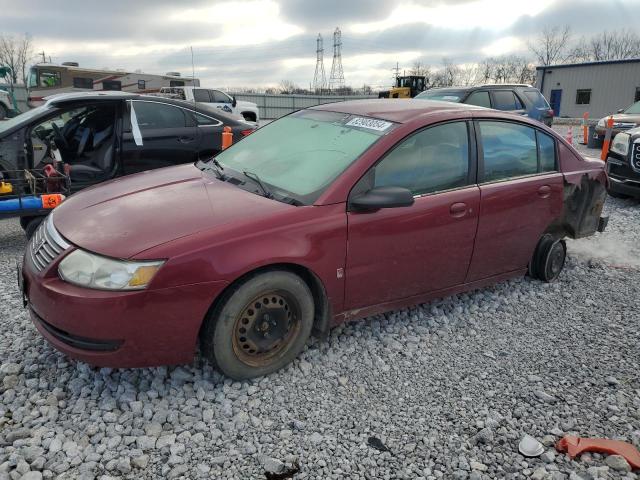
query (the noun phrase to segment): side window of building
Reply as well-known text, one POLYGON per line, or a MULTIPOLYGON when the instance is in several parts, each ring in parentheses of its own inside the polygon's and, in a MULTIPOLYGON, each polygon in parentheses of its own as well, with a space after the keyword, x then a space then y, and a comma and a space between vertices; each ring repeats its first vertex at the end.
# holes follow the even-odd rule
POLYGON ((557 171, 555 141, 552 137, 537 130, 538 149, 540 168, 539 172, 548 172, 557 171))
POLYGON ((472 105, 480 106, 484 107, 491 108, 490 97, 488 91, 478 91, 473 93, 466 99, 464 103, 472 105))
POLYGON ((121 89, 121 83, 120 81, 110 80, 105 80, 102 82, 103 88, 103 90, 108 91, 120 91, 121 89))
POLYGON ((93 89, 93 79, 91 78, 74 77, 73 80, 73 88, 88 89, 93 89))
POLYGON ((469 147, 467 127, 466 122, 455 122, 429 128, 416 133, 395 146, 374 169, 374 186, 395 186, 407 188, 415 195, 420 195, 462 187, 468 184, 469 160, 469 147))
POLYGON ((204 102, 209 103, 212 101, 209 94, 209 91, 205 89, 195 89, 193 90, 194 100, 197 102, 204 102))
POLYGON ((490 182, 504 180, 511 178, 534 174, 538 173, 538 158, 536 138, 536 132, 533 128, 518 124, 506 122, 500 122, 480 121, 479 125, 482 144, 484 170, 482 178, 483 182, 490 182))
POLYGON ((578 89, 576 92, 576 104, 581 105, 586 105, 590 104, 591 89, 578 89))
POLYGON ((513 92, 504 90, 498 90, 493 92, 494 104, 494 108, 500 110, 517 110, 515 99, 513 92))
POLYGON ((142 90, 146 89, 146 81, 144 80, 138 80, 137 85, 138 83, 138 89, 142 90))
POLYGON ((159 129, 182 128, 187 126, 187 120, 182 109, 174 106, 162 103, 133 101, 132 103, 140 130, 159 129))

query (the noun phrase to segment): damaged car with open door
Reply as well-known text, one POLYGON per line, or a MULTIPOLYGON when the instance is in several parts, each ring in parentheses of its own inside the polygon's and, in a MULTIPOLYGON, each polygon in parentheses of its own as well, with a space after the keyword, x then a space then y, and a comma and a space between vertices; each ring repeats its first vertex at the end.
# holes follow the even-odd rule
POLYGON ((564 238, 586 237, 604 229, 607 221, 601 215, 606 195, 607 178, 602 161, 582 158, 560 135, 539 122, 517 115, 459 103, 412 100, 364 100, 327 104, 297 111, 265 126, 212 159, 136 175, 76 194, 55 209, 40 229, 56 245, 58 254, 48 258, 39 242, 29 241, 18 275, 24 300, 36 328, 54 347, 79 360, 105 367, 135 367, 190 363, 198 350, 225 374, 238 380, 260 376, 284 367, 300 353, 312 332, 321 336, 340 323, 478 288, 526 273, 543 281, 554 281, 563 270, 566 252, 564 238))
MULTIPOLYGON (((26 169, 44 169, 48 164, 69 177, 71 192, 114 178, 153 169, 194 162, 211 157, 221 151, 223 127, 229 127, 236 141, 256 130, 254 125, 228 116, 214 108, 183 101, 119 92, 89 92, 85 93, 62 94, 51 97, 45 104, 0 124, 0 173, 10 181, 8 172, 26 169)), ((24 217, 21 221, 24 227, 33 220, 38 221, 42 219, 24 217)))

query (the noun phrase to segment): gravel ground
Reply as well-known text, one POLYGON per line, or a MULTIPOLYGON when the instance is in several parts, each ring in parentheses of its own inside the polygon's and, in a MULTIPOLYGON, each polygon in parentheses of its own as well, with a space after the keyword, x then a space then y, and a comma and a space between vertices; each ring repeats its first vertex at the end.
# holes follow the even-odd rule
POLYGON ((551 285, 523 278, 429 304, 374 317, 334 329, 326 342, 312 341, 301 357, 285 370, 253 382, 237 383, 224 378, 200 360, 184 367, 129 370, 96 369, 66 359, 43 340, 30 323, 15 286, 14 265, 25 245, 18 222, 0 221, 0 431, 0 479, 74 478, 290 478, 265 474, 300 467, 295 479, 533 478, 546 479, 637 478, 619 458, 585 454, 575 462, 555 452, 552 445, 563 433, 623 439, 640 446, 640 331, 640 203, 610 199, 606 206, 611 218, 607 232, 588 239, 569 242, 569 262, 559 280, 551 285), (528 433, 548 446, 540 458, 527 459, 517 453, 518 440, 528 433))

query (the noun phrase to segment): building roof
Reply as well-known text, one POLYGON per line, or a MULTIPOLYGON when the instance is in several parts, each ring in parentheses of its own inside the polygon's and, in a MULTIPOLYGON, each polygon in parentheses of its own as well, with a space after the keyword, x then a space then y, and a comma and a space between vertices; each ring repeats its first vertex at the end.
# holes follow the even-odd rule
POLYGON ((398 123, 404 123, 414 119, 419 115, 435 113, 445 111, 457 111, 484 110, 484 107, 479 107, 471 105, 450 102, 427 100, 403 99, 374 99, 372 100, 355 100, 319 105, 310 108, 318 110, 331 111, 377 118, 398 123))
POLYGON ((579 63, 567 64, 561 64, 542 66, 536 66, 536 70, 544 70, 553 68, 555 69, 559 68, 580 67, 596 66, 605 65, 617 64, 634 63, 640 63, 640 58, 634 58, 632 59, 613 60, 603 61, 599 61, 579 63))

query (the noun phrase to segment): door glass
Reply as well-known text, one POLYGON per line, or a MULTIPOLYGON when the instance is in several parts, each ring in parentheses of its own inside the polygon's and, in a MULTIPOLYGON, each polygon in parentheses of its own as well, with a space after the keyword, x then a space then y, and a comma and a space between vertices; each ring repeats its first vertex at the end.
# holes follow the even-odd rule
POLYGON ((537 133, 540 164, 540 172, 547 172, 556 171, 555 146, 555 141, 549 136, 539 131, 537 133))
POLYGON ((494 101, 494 108, 500 110, 517 110, 514 95, 511 91, 506 91, 493 91, 494 101))
POLYGON ((196 112, 195 117, 196 121, 198 125, 220 125, 221 122, 215 119, 206 116, 196 112))
POLYGON ((229 96, 222 92, 217 90, 211 90, 211 93, 214 99, 214 102, 221 103, 231 103, 229 96))
POLYGON ((209 91, 205 89, 194 89, 193 92, 194 96, 194 100, 197 102, 203 102, 210 103, 211 99, 209 95, 209 91))
POLYGON ((517 110, 521 110, 525 109, 525 108, 522 103, 518 97, 518 95, 514 94, 515 105, 515 109, 517 110))
POLYGON ((489 122, 479 121, 484 159, 484 172, 483 181, 489 182, 538 173, 535 129, 526 126, 507 122, 489 122))
POLYGON ((140 130, 157 129, 182 128, 187 126, 186 119, 182 109, 171 105, 154 102, 146 102, 134 101, 133 104, 140 130))
POLYGON ((484 107, 491 108, 489 93, 485 91, 478 91, 480 92, 475 92, 470 95, 464 103, 472 105, 480 106, 484 107))
POLYGON ((421 131, 413 135, 396 146, 374 169, 374 186, 394 186, 407 188, 415 195, 419 195, 456 188, 467 185, 468 181, 469 161, 469 151, 467 127, 465 122, 456 122, 433 127, 421 131))

